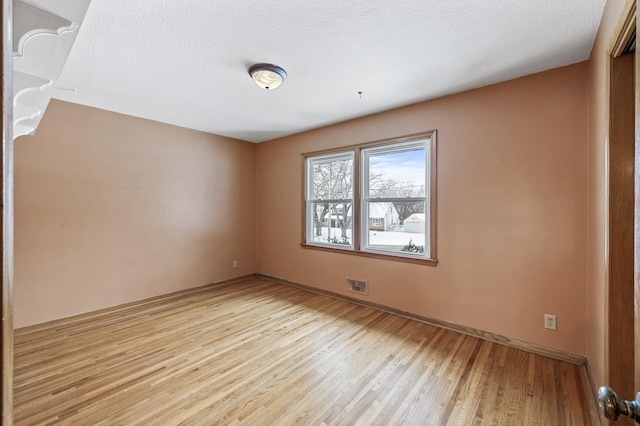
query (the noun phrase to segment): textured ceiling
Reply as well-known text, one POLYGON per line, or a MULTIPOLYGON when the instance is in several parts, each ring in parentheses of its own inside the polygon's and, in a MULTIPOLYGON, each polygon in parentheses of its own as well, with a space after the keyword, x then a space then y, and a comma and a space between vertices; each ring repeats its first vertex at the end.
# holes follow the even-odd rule
POLYGON ((561 66, 588 59, 606 0, 354 0, 282 0, 276 3, 254 0, 92 0, 57 87, 72 90, 57 90, 55 98, 240 139, 259 142, 561 66), (285 68, 289 76, 280 88, 268 92, 257 87, 247 73, 249 65, 260 62, 274 63, 285 68))

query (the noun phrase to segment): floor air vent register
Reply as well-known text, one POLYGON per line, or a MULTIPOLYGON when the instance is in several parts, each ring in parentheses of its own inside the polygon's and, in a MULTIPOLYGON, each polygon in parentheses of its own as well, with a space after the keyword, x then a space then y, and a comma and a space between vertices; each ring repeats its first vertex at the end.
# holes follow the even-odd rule
POLYGON ((347 278, 347 290, 358 293, 364 294, 368 294, 368 286, 366 281, 358 280, 350 278, 347 278))

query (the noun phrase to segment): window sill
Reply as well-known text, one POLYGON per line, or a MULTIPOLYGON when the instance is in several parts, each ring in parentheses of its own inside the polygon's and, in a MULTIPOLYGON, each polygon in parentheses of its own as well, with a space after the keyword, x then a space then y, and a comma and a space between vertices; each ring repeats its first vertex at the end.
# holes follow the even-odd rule
POLYGON ((328 247, 324 246, 301 243, 300 246, 304 249, 344 254, 372 258, 377 259, 394 261, 407 263, 427 265, 432 266, 436 266, 438 262, 438 259, 418 258, 398 255, 378 253, 363 251, 358 251, 350 249, 328 247))

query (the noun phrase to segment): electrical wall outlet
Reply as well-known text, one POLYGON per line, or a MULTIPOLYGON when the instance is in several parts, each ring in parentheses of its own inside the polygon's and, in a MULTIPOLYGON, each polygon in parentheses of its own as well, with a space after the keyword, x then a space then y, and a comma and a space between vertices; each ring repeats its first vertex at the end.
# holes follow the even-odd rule
POLYGON ((545 314, 544 317, 544 321, 545 327, 546 329, 557 330, 556 315, 549 314, 545 314))
POLYGON ((233 260, 232 263, 233 268, 237 268, 238 266, 238 262, 237 260, 233 260))

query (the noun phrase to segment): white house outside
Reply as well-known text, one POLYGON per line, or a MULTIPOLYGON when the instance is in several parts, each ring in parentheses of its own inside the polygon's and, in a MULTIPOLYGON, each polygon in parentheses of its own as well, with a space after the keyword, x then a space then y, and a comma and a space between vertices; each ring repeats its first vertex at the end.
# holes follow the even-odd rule
POLYGON ((387 202, 380 203, 369 203, 369 230, 387 231, 391 231, 395 230, 395 227, 400 224, 399 215, 393 203, 387 202))

